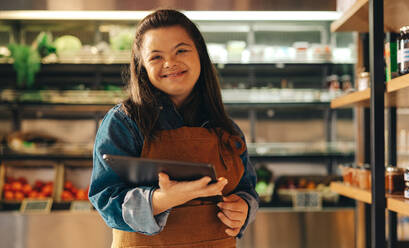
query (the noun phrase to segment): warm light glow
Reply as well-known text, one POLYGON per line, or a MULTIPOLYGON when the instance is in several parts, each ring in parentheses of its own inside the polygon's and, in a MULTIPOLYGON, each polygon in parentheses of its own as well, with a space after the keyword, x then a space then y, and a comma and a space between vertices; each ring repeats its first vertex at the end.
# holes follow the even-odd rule
MULTIPOLYGON (((332 21, 338 19, 341 15, 340 13, 331 11, 185 11, 184 13, 191 19, 194 21, 332 21)), ((139 20, 152 12, 149 11, 0 11, 0 20, 107 20, 116 21, 139 20)))

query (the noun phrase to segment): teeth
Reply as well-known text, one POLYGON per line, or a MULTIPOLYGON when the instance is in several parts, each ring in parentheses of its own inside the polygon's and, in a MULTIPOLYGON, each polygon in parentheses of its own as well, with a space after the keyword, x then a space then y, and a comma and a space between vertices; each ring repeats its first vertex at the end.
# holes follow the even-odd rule
POLYGON ((176 73, 175 73, 162 76, 166 78, 167 77, 177 76, 185 72, 184 71, 176 73))

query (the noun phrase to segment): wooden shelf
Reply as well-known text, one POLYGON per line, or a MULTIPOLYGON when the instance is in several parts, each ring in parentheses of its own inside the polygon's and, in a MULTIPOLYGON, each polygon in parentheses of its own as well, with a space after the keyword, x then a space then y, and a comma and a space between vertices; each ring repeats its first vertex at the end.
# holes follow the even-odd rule
POLYGON ((361 32, 368 32, 368 0, 357 0, 348 10, 344 12, 340 19, 334 21, 331 25, 331 31, 334 32, 356 31, 361 32))
POLYGON ((371 203, 371 193, 368 191, 357 188, 356 187, 348 186, 340 182, 332 182, 330 185, 330 189, 335 192, 341 195, 360 201, 368 203, 371 203))
MULTIPOLYGON (((348 10, 344 12, 344 13, 339 20, 335 21, 331 24, 331 32, 349 32, 353 31, 364 32, 369 32, 369 22, 368 14, 369 0, 357 0, 348 10)), ((384 22, 385 30, 388 31, 399 32, 400 27, 408 25, 407 14, 409 10, 409 1, 405 0, 384 0, 384 22)))
MULTIPOLYGON (((331 190, 341 195, 360 201, 371 204, 371 192, 369 191, 346 185, 340 182, 332 182, 330 186, 331 190)), ((409 216, 409 200, 400 195, 396 196, 388 195, 386 200, 386 205, 389 210, 402 214, 409 216)))
POLYGON ((331 101, 331 108, 341 108, 345 107, 362 106, 369 106, 370 94, 370 89, 365 89, 367 90, 359 91, 355 92, 338 97, 331 101))
POLYGON ((402 107, 409 107, 409 74, 406 75, 402 76, 401 76, 391 80, 391 81, 386 84, 386 90, 387 94, 385 96, 385 102, 387 106, 402 107))
POLYGON ((392 211, 406 215, 409 215, 409 200, 403 198, 405 197, 401 196, 396 196, 398 197, 392 196, 394 197, 388 197, 387 200, 387 208, 392 211))
MULTIPOLYGON (((390 82, 386 83, 385 106, 390 107, 409 107, 409 74, 392 79, 390 82)), ((367 90, 355 92, 336 98, 331 101, 331 108, 339 108, 357 106, 369 106, 370 102, 370 89, 365 89, 367 90)))

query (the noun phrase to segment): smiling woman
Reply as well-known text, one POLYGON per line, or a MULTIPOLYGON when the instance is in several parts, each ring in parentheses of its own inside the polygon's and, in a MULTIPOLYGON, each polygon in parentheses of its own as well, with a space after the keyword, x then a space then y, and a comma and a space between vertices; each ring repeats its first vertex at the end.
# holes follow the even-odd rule
POLYGON ((164 28, 152 29, 145 33, 141 49, 143 64, 147 71, 150 82, 157 88, 166 93, 175 105, 179 107, 190 94, 198 79, 200 74, 200 62, 198 53, 194 43, 185 30, 180 26, 173 26, 164 28))
POLYGON ((89 193, 90 200, 108 225, 113 228, 113 247, 206 247, 229 248, 236 247, 236 237, 241 237, 249 223, 254 220, 258 207, 258 196, 255 191, 256 177, 253 166, 250 162, 244 137, 240 129, 227 115, 223 106, 218 78, 209 57, 203 37, 195 25, 182 13, 172 10, 159 10, 144 18, 138 25, 132 50, 132 60, 130 66, 129 99, 113 108, 105 117, 98 131, 94 147, 94 164, 89 193), (217 182, 209 184, 211 178, 205 177, 198 180, 181 182, 172 180, 165 173, 159 173, 159 182, 155 187, 147 186, 133 187, 122 181, 102 158, 104 154, 121 155, 147 158, 212 164, 218 177, 217 182), (210 201, 208 197, 222 195, 223 202, 210 201))

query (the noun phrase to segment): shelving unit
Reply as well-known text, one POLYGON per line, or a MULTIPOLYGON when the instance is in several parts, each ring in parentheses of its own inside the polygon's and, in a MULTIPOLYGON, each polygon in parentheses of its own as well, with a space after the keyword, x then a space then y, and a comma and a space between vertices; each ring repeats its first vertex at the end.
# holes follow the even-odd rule
MULTIPOLYGON (((331 32, 344 32, 348 31, 351 32, 355 31, 360 32, 369 32, 369 0, 357 0, 338 20, 334 21, 331 25, 331 32)), ((393 31, 398 33, 400 27, 407 25, 407 21, 406 14, 409 9, 409 2, 405 0, 383 0, 384 12, 384 26, 386 31, 393 31)))
MULTIPOLYGON (((331 108, 356 107, 360 108, 365 107, 370 107, 370 117, 365 117, 360 120, 366 127, 370 126, 371 130, 365 133, 363 147, 359 148, 370 155, 372 178, 372 191, 365 191, 338 183, 332 183, 331 190, 361 202, 369 204, 365 208, 366 224, 366 247, 386 247, 386 241, 389 248, 400 247, 400 243, 397 239, 397 213, 409 215, 409 202, 401 196, 385 196, 384 166, 385 162, 385 144, 384 135, 385 107, 388 108, 388 156, 388 163, 396 166, 396 108, 407 107, 409 95, 409 75, 400 76, 384 84, 384 65, 380 59, 383 55, 384 31, 398 33, 400 28, 408 24, 408 19, 406 14, 409 9, 409 2, 404 0, 357 0, 339 19, 331 24, 331 31, 336 32, 348 31, 369 32, 370 40, 370 56, 369 61, 371 76, 371 88, 361 92, 357 92, 340 97, 332 101, 331 108), (389 229, 388 240, 386 240, 385 230, 385 209, 389 210, 389 229)), ((370 160, 367 156, 366 161, 370 160)))
MULTIPOLYGON (((372 199, 370 191, 360 189, 356 187, 346 185, 342 183, 338 182, 333 182, 330 186, 331 190, 340 194, 356 200, 370 204, 372 203, 372 199)), ((405 215, 409 215, 409 200, 405 199, 402 195, 387 195, 386 198, 386 203, 387 201, 386 208, 389 210, 405 215)))
MULTIPOLYGON (((409 107, 409 75, 404 75, 393 79, 389 82, 386 83, 385 97, 385 106, 388 107, 401 107, 399 108, 409 107)), ((360 106, 369 107, 370 97, 370 88, 365 90, 351 93, 337 98, 331 101, 331 108, 342 108, 354 106, 360 106)))

